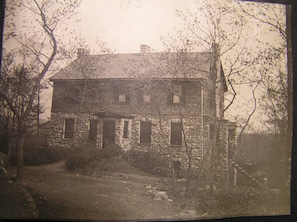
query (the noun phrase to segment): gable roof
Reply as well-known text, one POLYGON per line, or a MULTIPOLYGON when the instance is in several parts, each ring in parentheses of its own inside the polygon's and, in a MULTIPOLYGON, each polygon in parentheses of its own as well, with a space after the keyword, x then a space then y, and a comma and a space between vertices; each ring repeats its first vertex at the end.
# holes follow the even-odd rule
POLYGON ((71 79, 71 80, 88 79, 127 79, 143 77, 160 78, 199 78, 208 77, 210 72, 211 61, 210 57, 211 53, 197 52, 189 52, 187 53, 144 53, 146 54, 137 53, 108 55, 85 55, 78 58, 62 69, 49 79, 52 81, 71 79))

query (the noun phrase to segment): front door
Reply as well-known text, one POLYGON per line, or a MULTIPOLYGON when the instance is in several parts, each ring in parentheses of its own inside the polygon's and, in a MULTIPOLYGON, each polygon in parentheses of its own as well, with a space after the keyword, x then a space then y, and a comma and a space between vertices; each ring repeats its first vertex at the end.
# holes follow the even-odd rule
POLYGON ((104 120, 103 123, 103 148, 108 148, 109 145, 115 143, 115 121, 113 120, 104 120))

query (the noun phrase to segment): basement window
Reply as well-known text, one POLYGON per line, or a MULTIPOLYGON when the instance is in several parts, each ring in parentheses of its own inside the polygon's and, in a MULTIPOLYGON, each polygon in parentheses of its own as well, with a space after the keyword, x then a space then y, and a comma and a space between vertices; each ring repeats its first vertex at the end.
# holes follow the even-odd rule
POLYGON ((74 131, 74 119, 72 118, 70 119, 65 119, 64 132, 64 138, 67 139, 73 139, 74 131))

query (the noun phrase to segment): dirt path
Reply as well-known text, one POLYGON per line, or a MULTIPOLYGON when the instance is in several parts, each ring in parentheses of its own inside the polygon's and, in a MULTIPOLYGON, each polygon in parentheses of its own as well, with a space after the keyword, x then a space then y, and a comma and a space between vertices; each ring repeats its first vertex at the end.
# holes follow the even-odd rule
POLYGON ((156 201, 146 194, 148 190, 145 186, 147 181, 136 181, 129 178, 129 175, 122 175, 113 177, 108 175, 97 177, 87 176, 66 172, 63 168, 63 163, 54 164, 37 167, 26 167, 24 174, 25 182, 27 187, 33 196, 39 209, 39 217, 49 219, 77 219, 100 220, 105 220, 109 219, 114 220, 152 219, 176 219, 180 217, 181 210, 175 202, 171 203, 167 201, 156 201))

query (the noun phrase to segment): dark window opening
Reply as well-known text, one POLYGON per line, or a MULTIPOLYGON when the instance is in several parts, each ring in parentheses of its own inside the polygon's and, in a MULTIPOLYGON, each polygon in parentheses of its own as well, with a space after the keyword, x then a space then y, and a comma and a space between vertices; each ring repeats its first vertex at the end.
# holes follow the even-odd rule
POLYGON ((145 122, 141 121, 140 124, 140 143, 151 143, 151 124, 152 126, 151 122, 145 122))
POLYGON ((128 121, 124 121, 124 127, 123 138, 128 138, 128 124, 129 122, 128 121))
POLYGON ((90 124, 89 135, 89 140, 96 140, 97 132, 97 120, 90 120, 90 124))
POLYGON ((228 132, 228 142, 232 142, 235 141, 235 129, 229 129, 228 132))
POLYGON ((71 139, 73 139, 74 131, 74 119, 65 119, 65 127, 64 138, 71 139))
POLYGON ((182 145, 182 126, 180 122, 176 122, 178 123, 171 123, 171 145, 182 145))
POLYGON ((115 143, 115 121, 113 120, 104 120, 103 125, 103 148, 108 148, 110 145, 115 143))

